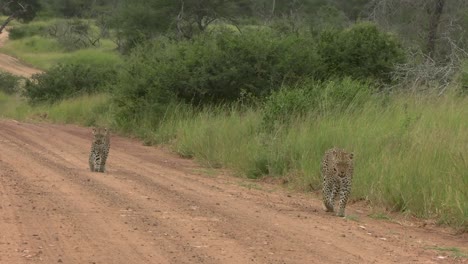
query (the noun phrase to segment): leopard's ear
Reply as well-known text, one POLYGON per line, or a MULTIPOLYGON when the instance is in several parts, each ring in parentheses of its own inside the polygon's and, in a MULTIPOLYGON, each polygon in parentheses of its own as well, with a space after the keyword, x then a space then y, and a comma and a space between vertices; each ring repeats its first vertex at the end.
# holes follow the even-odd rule
POLYGON ((95 127, 93 127, 92 130, 93 135, 95 135, 97 131, 95 127))
POLYGON ((349 155, 349 159, 352 160, 353 160, 354 156, 354 153, 350 153, 349 155))

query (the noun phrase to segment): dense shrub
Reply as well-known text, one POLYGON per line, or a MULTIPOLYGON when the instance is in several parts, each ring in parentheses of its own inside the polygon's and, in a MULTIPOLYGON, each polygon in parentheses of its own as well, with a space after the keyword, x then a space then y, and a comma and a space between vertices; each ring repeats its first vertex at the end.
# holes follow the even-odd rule
MULTIPOLYGON (((284 34, 265 27, 245 27, 241 32, 228 28, 217 27, 209 33, 196 36, 190 40, 177 41, 162 38, 135 48, 129 57, 125 71, 120 74, 119 83, 115 99, 118 104, 120 112, 126 118, 132 118, 142 112, 160 111, 166 102, 176 99, 197 105, 216 104, 233 102, 246 97, 262 100, 281 87, 291 87, 304 80, 319 80, 323 82, 331 78, 342 78, 349 76, 354 79, 368 79, 388 80, 387 74, 393 69, 393 64, 403 60, 403 54, 398 42, 389 35, 378 31, 373 24, 358 24, 350 29, 323 33, 318 40, 308 34, 284 34)), ((359 86, 346 79, 351 85, 326 94, 329 98, 344 91, 352 93, 358 92, 359 86)), ((297 99, 286 99, 293 102, 297 99)), ((288 96, 303 96, 300 94, 288 96)))
POLYGON ((121 75, 119 93, 123 98, 117 99, 121 101, 133 100, 133 103, 126 102, 126 106, 148 104, 152 105, 158 101, 164 101, 168 94, 191 103, 200 104, 228 102, 236 101, 242 95, 257 98, 269 95, 271 91, 284 84, 291 84, 304 77, 311 75, 320 68, 317 64, 318 60, 312 38, 297 36, 281 36, 267 29, 258 29, 244 30, 242 34, 228 30, 217 29, 210 34, 200 35, 189 41, 174 41, 161 39, 153 43, 136 48, 127 63, 127 71, 121 75), (163 99, 155 98, 161 95, 163 99))
POLYGON ((283 83, 291 83, 315 71, 316 59, 314 48, 311 39, 295 36, 279 36, 272 32, 264 30, 246 31, 242 34, 234 34, 228 31, 218 32, 210 36, 201 36, 188 46, 183 48, 176 59, 186 71, 182 79, 176 80, 174 89, 177 93, 178 97, 198 103, 227 102, 237 100, 242 92, 249 94, 255 97, 264 97, 283 83))
MULTIPOLYGON (((125 130, 134 121, 144 119, 151 115, 157 117, 166 108, 164 107, 175 98, 174 94, 164 81, 164 77, 167 79, 175 76, 179 76, 179 72, 174 72, 165 77, 162 73, 169 73, 163 66, 165 59, 157 57, 165 55, 156 53, 150 49, 146 52, 147 46, 141 46, 136 48, 135 52, 126 60, 126 69, 119 71, 117 84, 114 93, 113 100, 116 106, 116 120, 119 126, 125 126, 125 130), (159 64, 160 68, 154 68, 159 64)), ((156 46, 162 45, 164 46, 166 42, 157 42, 156 46)))
POLYGON ((314 108, 315 100, 314 101, 313 91, 301 87, 297 87, 292 89, 288 88, 283 88, 269 96, 265 102, 263 118, 263 127, 272 128, 276 124, 286 122, 292 118, 303 115, 314 108))
POLYGON ((267 99, 264 106, 264 114, 263 119, 264 127, 270 128, 278 124, 286 123, 293 119, 314 111, 322 114, 331 112, 351 110, 361 106, 368 100, 374 88, 368 83, 357 81, 347 77, 340 80, 331 80, 323 82, 308 80, 300 83, 292 88, 284 88, 271 94, 267 99))
POLYGON ((66 64, 68 65, 59 64, 45 73, 36 74, 29 80, 26 83, 24 94, 31 103, 38 103, 43 102, 52 103, 62 99, 78 96, 84 94, 90 94, 103 91, 115 81, 116 72, 114 69, 107 67, 93 67, 77 64, 66 64))
POLYGON ((8 29, 10 39, 14 40, 37 35, 41 35, 45 33, 46 29, 46 24, 42 23, 32 23, 28 24, 24 24, 13 27, 8 29))
POLYGON ((0 71, 0 91, 1 91, 7 94, 13 94, 17 92, 20 84, 21 77, 16 76, 9 73, 0 71))
POLYGON ((349 76, 359 79, 365 79, 372 78, 379 81, 389 82, 391 78, 390 73, 394 68, 395 64, 400 63, 404 61, 404 52, 399 42, 391 35, 387 33, 379 31, 375 25, 370 23, 360 23, 342 31, 325 31, 321 33, 318 51, 321 57, 321 60, 329 76, 349 76))

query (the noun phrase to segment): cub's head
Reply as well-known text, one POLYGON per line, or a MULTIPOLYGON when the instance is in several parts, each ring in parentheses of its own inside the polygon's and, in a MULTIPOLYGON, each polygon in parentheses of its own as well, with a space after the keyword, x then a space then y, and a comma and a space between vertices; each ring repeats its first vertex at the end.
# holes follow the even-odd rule
POLYGON ((109 132, 107 128, 94 128, 92 129, 93 137, 93 143, 99 145, 101 145, 105 144, 109 135, 109 132))
POLYGON ((344 177, 349 176, 348 174, 351 169, 352 169, 353 163, 354 154, 352 153, 348 153, 344 151, 335 150, 333 151, 334 161, 333 172, 339 177, 344 177))

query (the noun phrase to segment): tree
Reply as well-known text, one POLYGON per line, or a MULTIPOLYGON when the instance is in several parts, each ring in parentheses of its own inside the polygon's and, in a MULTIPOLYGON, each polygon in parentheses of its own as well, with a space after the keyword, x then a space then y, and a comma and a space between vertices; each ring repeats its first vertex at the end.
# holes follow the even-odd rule
POLYGON ((180 0, 178 5, 179 11, 176 17, 176 23, 178 34, 186 38, 190 38, 196 33, 205 31, 209 25, 217 20, 223 20, 235 23, 237 17, 244 15, 244 13, 248 4, 246 1, 241 1, 205 0, 180 0))
POLYGON ((111 26, 117 33, 117 41, 122 48, 121 51, 126 51, 137 43, 154 38, 161 34, 168 33, 173 36, 190 39, 195 35, 206 30, 214 22, 218 20, 223 20, 235 24, 238 17, 244 16, 249 14, 249 10, 250 0, 227 1, 225 0, 154 0, 150 1, 144 0, 122 0, 118 5, 115 13, 111 20, 111 26))
POLYGON ((32 20, 36 16, 36 12, 39 10, 40 6, 38 0, 1 0, 0 2, 1 10, 2 14, 9 16, 0 27, 0 34, 4 29, 12 20, 17 19, 23 22, 28 22, 32 20))
POLYGON ((362 16, 366 14, 366 6, 372 1, 370 0, 333 0, 337 7, 345 13, 349 20, 354 21, 356 21, 363 17, 362 16))
POLYGON ((372 0, 370 6, 371 8, 370 17, 382 27, 387 30, 397 32, 402 38, 406 42, 406 46, 420 49, 430 60, 446 60, 452 52, 454 47, 464 49, 468 48, 466 25, 467 24, 463 18, 467 14, 468 8, 468 1, 464 0, 453 0, 449 1, 443 0, 372 0))
POLYGON ((151 1, 143 0, 123 0, 116 6, 114 14, 109 19, 108 23, 110 27, 114 29, 115 35, 115 41, 118 45, 118 49, 122 52, 126 52, 135 46, 136 44, 155 37, 161 33, 166 33, 173 24, 178 11, 178 9, 173 0, 155 0, 151 1))
POLYGON ((76 18, 74 17, 83 18, 83 17, 87 18, 91 17, 94 18, 103 12, 110 9, 115 5, 122 0, 40 0, 43 11, 44 10, 53 16, 60 16, 68 18, 76 18))
POLYGON ((426 52, 430 58, 434 58, 435 51, 436 47, 437 32, 439 27, 441 16, 444 10, 445 0, 435 0, 428 6, 429 20, 429 26, 428 30, 427 43, 426 52))
POLYGON ((467 52, 468 48, 468 1, 464 0, 385 0, 372 0, 372 11, 369 16, 386 30, 396 32, 407 48, 409 59, 406 63, 398 65, 393 73, 393 78, 400 87, 417 90, 430 89, 443 94, 459 74, 463 62, 468 56, 467 52))

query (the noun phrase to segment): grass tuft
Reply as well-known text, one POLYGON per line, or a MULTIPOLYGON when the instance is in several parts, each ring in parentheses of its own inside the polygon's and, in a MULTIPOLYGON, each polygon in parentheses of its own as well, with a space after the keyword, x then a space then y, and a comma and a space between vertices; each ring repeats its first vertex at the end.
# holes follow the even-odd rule
POLYGON ((447 252, 451 252, 452 257, 459 258, 468 258, 468 253, 466 252, 464 252, 458 248, 454 247, 442 247, 435 246, 431 247, 426 247, 426 249, 436 250, 439 251, 447 252))

